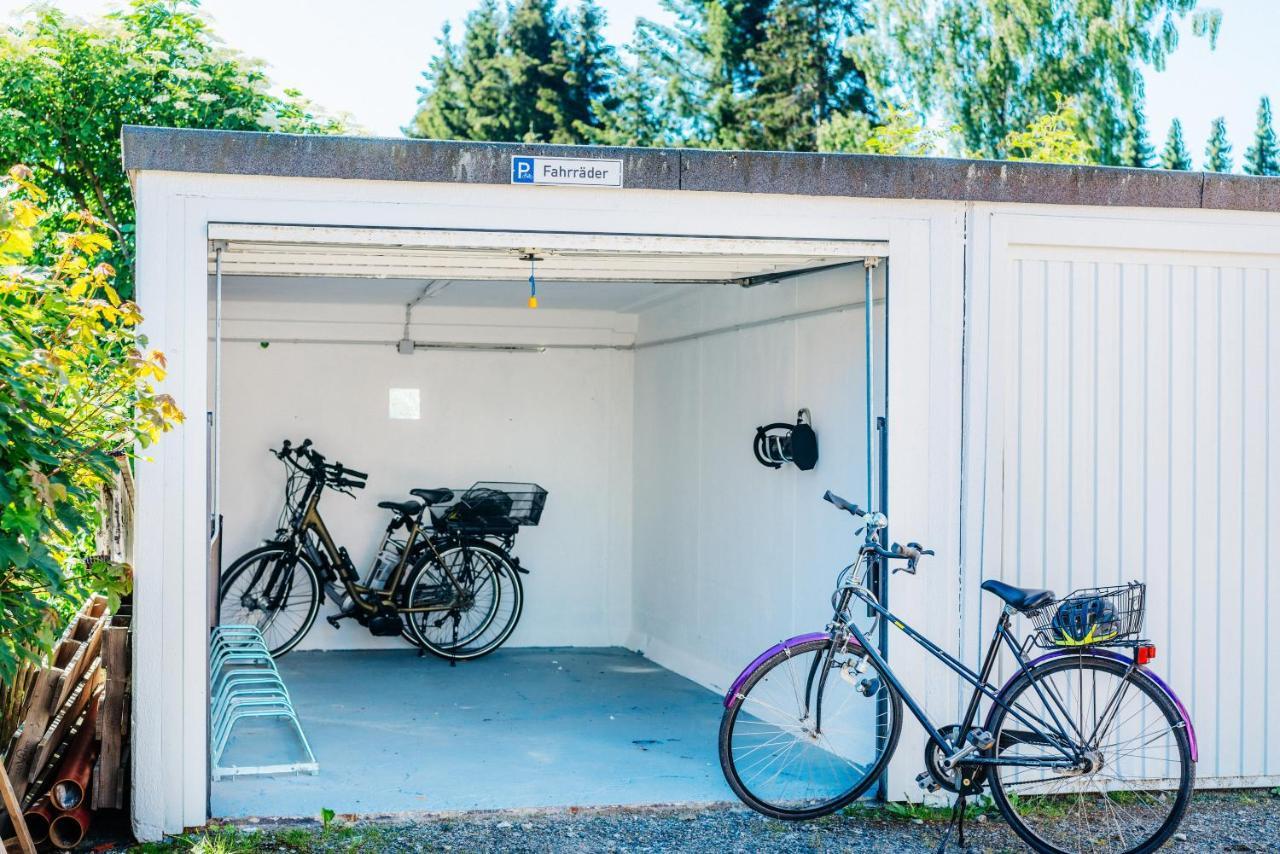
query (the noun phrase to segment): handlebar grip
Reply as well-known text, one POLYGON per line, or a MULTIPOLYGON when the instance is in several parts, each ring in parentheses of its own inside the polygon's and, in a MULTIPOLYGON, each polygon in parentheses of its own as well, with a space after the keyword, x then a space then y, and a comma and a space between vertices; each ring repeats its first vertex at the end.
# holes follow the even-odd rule
POLYGON ((368 485, 363 481, 346 479, 344 478, 339 478, 333 481, 333 485, 340 487, 362 489, 368 485))
POLYGON ((852 515, 860 517, 866 513, 856 505, 848 501, 828 490, 824 494, 823 498, 830 503, 839 508, 844 510, 852 515))
POLYGON ((351 476, 362 479, 367 480, 369 476, 368 474, 351 469, 343 467, 340 462, 338 465, 344 476, 351 476))

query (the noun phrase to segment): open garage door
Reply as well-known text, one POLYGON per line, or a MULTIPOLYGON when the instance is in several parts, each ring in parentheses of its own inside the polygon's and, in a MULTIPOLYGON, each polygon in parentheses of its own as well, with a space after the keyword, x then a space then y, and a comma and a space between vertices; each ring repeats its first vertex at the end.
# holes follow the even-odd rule
MULTIPOLYGON (((333 534, 363 573, 389 514, 377 501, 407 498, 411 487, 465 487, 476 480, 538 483, 549 491, 540 525, 520 530, 513 550, 525 565, 523 613, 511 638, 494 655, 457 665, 417 657, 399 636, 376 637, 352 619, 336 629, 323 618, 338 613, 329 601, 302 643, 279 663, 320 766, 320 775, 264 780, 224 779, 212 784, 212 815, 310 815, 323 805, 353 812, 710 801, 732 798, 715 761, 721 693, 758 649, 828 619, 831 583, 846 559, 851 532, 845 518, 820 501, 827 487, 863 500, 881 476, 868 470, 875 417, 884 415, 885 245, 860 241, 213 224, 208 231, 214 355, 218 505, 227 516, 224 552, 228 564, 271 532, 280 508, 280 475, 265 448, 310 437, 326 455, 371 475, 357 502, 335 494, 320 507, 333 534), (822 459, 814 472, 761 467, 750 450, 757 425, 794 419, 809 409, 819 436, 822 459), (540 307, 526 308, 533 274, 540 307), (868 356, 879 373, 866 384, 868 356)), ((281 763, 289 742, 245 738, 239 746, 281 763)))

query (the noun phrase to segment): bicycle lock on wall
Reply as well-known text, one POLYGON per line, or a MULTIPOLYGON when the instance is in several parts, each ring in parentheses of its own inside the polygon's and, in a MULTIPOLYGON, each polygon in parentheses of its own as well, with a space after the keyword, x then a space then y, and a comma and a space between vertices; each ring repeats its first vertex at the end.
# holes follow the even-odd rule
POLYGON ((812 470, 818 461, 818 443, 816 434, 811 425, 811 417, 808 408, 803 408, 798 411, 796 423, 776 422, 757 428, 753 448, 756 459, 764 466, 779 469, 787 462, 793 463, 801 470, 812 470))

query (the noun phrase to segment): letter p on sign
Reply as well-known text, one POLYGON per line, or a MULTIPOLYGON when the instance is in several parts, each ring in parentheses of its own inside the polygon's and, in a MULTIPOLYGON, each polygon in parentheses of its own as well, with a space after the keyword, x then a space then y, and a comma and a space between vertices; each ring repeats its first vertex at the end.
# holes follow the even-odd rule
POLYGON ((513 183, 534 183, 534 159, 531 157, 516 156, 512 158, 512 174, 511 179, 513 183))

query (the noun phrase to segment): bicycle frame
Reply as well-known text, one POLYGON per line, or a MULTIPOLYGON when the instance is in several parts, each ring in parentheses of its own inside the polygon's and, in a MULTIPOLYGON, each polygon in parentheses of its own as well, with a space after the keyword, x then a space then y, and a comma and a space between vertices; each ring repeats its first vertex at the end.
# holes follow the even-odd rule
MULTIPOLYGON (((375 613, 381 608, 391 604, 410 562, 424 526, 417 519, 411 522, 406 542, 399 561, 383 589, 371 588, 360 583, 358 573, 351 561, 336 544, 318 510, 319 501, 324 489, 322 484, 311 482, 303 496, 301 512, 294 517, 290 538, 296 554, 306 553, 307 558, 321 567, 334 573, 353 603, 364 612, 375 613), (308 537, 308 533, 314 533, 319 541, 322 551, 317 550, 313 541, 308 537)), ((421 543, 431 551, 457 594, 465 592, 463 586, 440 557, 439 551, 430 538, 421 538, 421 543)), ((454 607, 454 602, 416 606, 393 606, 398 613, 421 613, 447 611, 454 607)), ((271 578, 267 590, 273 589, 279 578, 271 578)), ((278 574, 281 570, 278 565, 274 571, 278 574)))
MULTIPOLYGON (((975 672, 880 604, 871 593, 860 585, 842 589, 839 612, 844 613, 854 596, 962 678, 974 689, 957 732, 958 738, 956 744, 944 736, 915 698, 897 676, 877 648, 855 624, 841 625, 833 631, 847 630, 861 647, 863 653, 873 660, 929 735, 943 748, 948 760, 962 759, 970 765, 1025 765, 1041 767, 1074 767, 1083 759, 1083 753, 1063 726, 1053 708, 1056 704, 1066 720, 1070 718, 1060 699, 1037 684, 1028 660, 1009 627, 1011 614, 1007 606, 1002 612, 980 670, 975 672), (1032 730, 1033 734, 1062 754, 1062 758, 1014 757, 1000 759, 975 755, 964 746, 964 735, 973 727, 983 696, 1006 709, 1015 719, 1032 730), (1021 669, 1031 674, 1032 683, 1054 720, 1050 723, 1035 715, 1013 706, 1007 706, 988 680, 1002 645, 1007 645, 1017 660, 1021 669)), ((820 706, 821 688, 820 682, 818 700, 820 706)))

